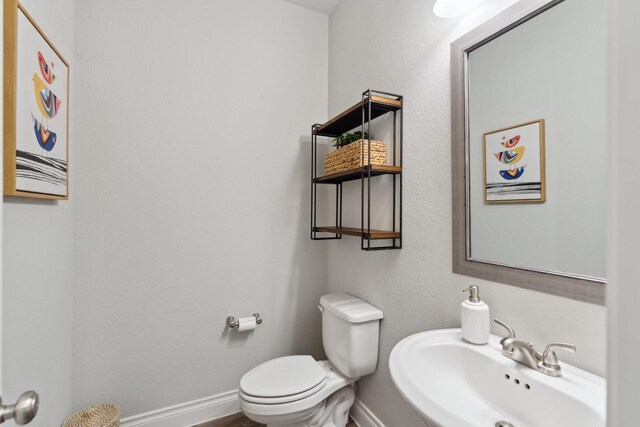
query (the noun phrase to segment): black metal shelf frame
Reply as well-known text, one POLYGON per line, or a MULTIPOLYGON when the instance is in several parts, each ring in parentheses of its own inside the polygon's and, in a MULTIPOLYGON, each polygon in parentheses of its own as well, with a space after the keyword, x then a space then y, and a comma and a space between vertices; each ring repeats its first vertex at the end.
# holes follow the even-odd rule
MULTIPOLYGON (((345 174, 344 178, 339 177, 328 179, 318 176, 317 144, 319 136, 336 137, 359 126, 364 136, 365 130, 371 136, 371 121, 388 113, 393 113, 392 163, 394 167, 399 167, 399 171, 377 171, 371 167, 360 167, 361 193, 361 222, 360 227, 361 249, 368 251, 402 249, 402 196, 403 96, 376 90, 369 89, 363 93, 361 102, 325 124, 314 124, 311 128, 312 139, 311 160, 311 240, 334 240, 343 238, 341 233, 328 233, 318 229, 325 228, 317 226, 317 185, 335 185, 335 224, 335 228, 342 229, 342 183, 353 179, 356 172, 345 174), (393 182, 393 198, 392 231, 383 232, 376 237, 377 230, 371 230, 371 177, 391 174, 393 182), (372 241, 389 241, 389 244, 383 246, 371 245, 372 241), (366 215, 365 212, 365 194, 366 196, 366 215), (393 235, 394 237, 381 237, 393 235)), ((371 139, 368 139, 367 164, 371 165, 371 139)), ((365 164, 365 144, 361 145, 362 164, 365 164)), ((352 228, 348 234, 353 235, 352 228)))

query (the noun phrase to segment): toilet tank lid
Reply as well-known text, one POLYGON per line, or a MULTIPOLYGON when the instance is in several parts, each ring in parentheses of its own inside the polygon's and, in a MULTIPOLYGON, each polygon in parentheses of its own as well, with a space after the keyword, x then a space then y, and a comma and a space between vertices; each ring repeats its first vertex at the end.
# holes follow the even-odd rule
POLYGON ((335 293, 322 296, 320 300, 320 305, 324 308, 336 316, 350 323, 360 323, 382 319, 383 317, 383 312, 377 308, 354 296, 344 293, 335 293))

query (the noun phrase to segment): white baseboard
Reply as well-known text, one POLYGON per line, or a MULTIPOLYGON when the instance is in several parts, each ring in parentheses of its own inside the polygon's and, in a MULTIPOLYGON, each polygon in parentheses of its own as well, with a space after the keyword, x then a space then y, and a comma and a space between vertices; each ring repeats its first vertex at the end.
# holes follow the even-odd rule
POLYGON ((240 410, 237 390, 227 392, 193 401, 126 418, 121 420, 120 427, 184 427, 216 419, 239 412, 240 410))
MULTIPOLYGON (((213 396, 133 416, 121 420, 120 427, 186 427, 224 417, 240 411, 237 389, 213 396)), ((350 415, 359 427, 386 427, 367 406, 357 398, 350 410, 350 415)))
POLYGON ((363 402, 358 399, 356 399, 352 407, 351 406, 350 414, 352 418, 359 427, 385 427, 384 425, 375 415, 363 402))

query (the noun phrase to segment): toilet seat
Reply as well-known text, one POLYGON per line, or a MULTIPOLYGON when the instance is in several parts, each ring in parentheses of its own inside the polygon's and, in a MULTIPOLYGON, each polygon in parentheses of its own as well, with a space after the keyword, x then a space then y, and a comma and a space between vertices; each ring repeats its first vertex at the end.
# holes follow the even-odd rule
POLYGON ((259 397, 250 395, 246 393, 239 389, 239 396, 243 399, 248 402, 259 404, 279 404, 293 402, 299 400, 304 399, 318 392, 324 388, 327 382, 326 377, 323 381, 316 386, 302 393, 292 395, 276 397, 259 397))
POLYGON ((244 375, 241 380, 239 394, 244 401, 260 404, 276 404, 287 403, 306 398, 323 389, 327 381, 327 375, 325 371, 312 356, 305 355, 299 355, 276 358, 259 365, 244 375))

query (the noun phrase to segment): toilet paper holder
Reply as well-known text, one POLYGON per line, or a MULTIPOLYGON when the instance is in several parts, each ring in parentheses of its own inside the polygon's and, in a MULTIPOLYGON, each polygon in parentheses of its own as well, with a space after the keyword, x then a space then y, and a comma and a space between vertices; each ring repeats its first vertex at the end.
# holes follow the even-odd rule
MULTIPOLYGON (((234 317, 234 316, 231 315, 227 317, 226 322, 228 327, 231 328, 235 328, 239 326, 239 320, 234 317)), ((253 313, 252 315, 256 320, 256 324, 259 324, 258 325, 262 323, 262 320, 259 314, 260 313, 253 313)))

